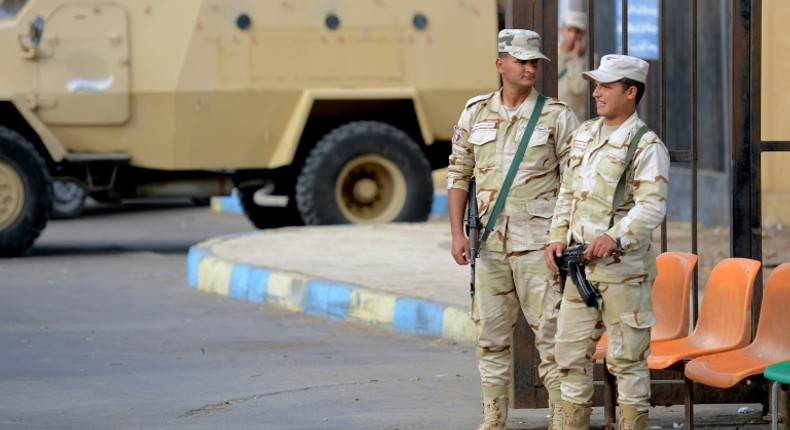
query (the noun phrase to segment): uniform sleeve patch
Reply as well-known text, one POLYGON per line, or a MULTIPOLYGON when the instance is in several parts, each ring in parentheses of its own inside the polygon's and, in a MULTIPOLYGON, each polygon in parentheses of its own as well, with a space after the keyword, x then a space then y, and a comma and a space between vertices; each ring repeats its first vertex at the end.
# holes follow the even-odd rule
POLYGON ((466 131, 462 128, 458 126, 454 126, 454 132, 452 138, 452 144, 454 144, 458 143, 465 133, 466 131))

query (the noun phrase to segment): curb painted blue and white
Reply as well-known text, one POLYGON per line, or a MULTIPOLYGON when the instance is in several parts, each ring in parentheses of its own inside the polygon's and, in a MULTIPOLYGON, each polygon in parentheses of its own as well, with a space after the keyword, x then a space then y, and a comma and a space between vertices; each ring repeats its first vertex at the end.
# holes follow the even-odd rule
POLYGON ((236 190, 234 189, 231 195, 227 196, 213 196, 210 201, 212 212, 224 213, 245 214, 236 190))
MULTIPOLYGON (((213 212, 243 214, 243 208, 237 194, 235 189, 232 194, 228 196, 215 196, 211 198, 211 206, 213 212)), ((434 192, 431 211, 431 216, 443 216, 448 214, 447 201, 447 195, 444 193, 440 193, 434 192)))
POLYGON ((372 325, 399 333, 444 338, 458 342, 471 343, 477 339, 479 329, 469 318, 465 309, 421 299, 397 295, 351 284, 311 278, 303 274, 233 262, 217 257, 211 250, 211 246, 224 239, 216 238, 191 247, 187 259, 187 273, 189 286, 198 290, 236 299, 275 306, 293 312, 322 317, 334 321, 344 321, 372 325))

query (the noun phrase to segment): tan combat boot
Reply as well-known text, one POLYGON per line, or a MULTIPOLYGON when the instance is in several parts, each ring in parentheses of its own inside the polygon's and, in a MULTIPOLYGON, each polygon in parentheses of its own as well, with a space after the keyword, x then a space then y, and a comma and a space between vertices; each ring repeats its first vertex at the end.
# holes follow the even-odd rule
POLYGON ((618 430, 643 430, 646 428, 648 420, 648 411, 640 412, 636 408, 629 406, 620 406, 620 416, 618 430))
POLYGON ((508 412, 508 396, 499 396, 501 397, 484 398, 483 405, 483 423, 476 430, 506 430, 506 424, 508 412))
POLYGON ((562 406, 564 417, 563 430, 589 430, 590 417, 592 410, 591 405, 579 405, 571 403, 572 402, 563 401, 562 406))
POLYGON ((564 419, 564 415, 561 401, 549 401, 549 423, 548 430, 562 430, 563 426, 564 419))

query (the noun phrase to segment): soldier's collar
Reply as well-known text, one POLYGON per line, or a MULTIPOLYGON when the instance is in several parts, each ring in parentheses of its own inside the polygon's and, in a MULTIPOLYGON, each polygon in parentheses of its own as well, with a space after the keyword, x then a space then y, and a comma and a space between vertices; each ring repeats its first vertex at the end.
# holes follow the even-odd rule
MULTIPOLYGON (((522 104, 517 112, 518 116, 525 117, 524 112, 531 113, 535 105, 536 105, 539 93, 534 87, 530 92, 530 93, 522 104)), ((495 93, 488 106, 491 111, 495 113, 499 112, 500 107, 505 109, 502 99, 502 94, 503 88, 499 88, 501 89, 495 93)))
MULTIPOLYGON (((622 146, 627 140, 632 130, 641 127, 643 124, 639 118, 636 110, 620 127, 609 136, 609 143, 615 145, 622 146)), ((593 135, 598 133, 603 125, 604 120, 601 116, 594 124, 592 130, 591 129, 593 135)))

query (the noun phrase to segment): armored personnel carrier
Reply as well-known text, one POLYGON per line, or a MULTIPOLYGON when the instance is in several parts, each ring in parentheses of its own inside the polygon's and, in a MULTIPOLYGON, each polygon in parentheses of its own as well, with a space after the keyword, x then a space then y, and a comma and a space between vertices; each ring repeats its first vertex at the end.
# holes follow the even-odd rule
POLYGON ((467 98, 494 89, 499 82, 493 64, 496 53, 497 9, 496 1, 416 0, 175 0, 154 1, 0 0, 0 183, 0 256, 18 255, 30 247, 51 217, 53 182, 77 183, 98 201, 140 197, 206 197, 226 194, 237 188, 248 218, 259 228, 297 224, 372 223, 425 220, 429 214, 433 191, 431 169, 446 165, 452 128, 467 98))

